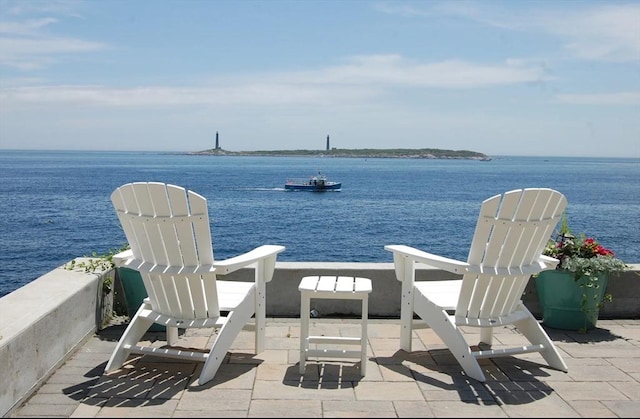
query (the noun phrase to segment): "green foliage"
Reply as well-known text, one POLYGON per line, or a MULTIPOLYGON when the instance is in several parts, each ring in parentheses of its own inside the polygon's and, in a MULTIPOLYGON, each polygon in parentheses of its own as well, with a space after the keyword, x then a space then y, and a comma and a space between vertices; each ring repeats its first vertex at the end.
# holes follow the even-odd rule
POLYGON ((564 257, 562 268, 574 273, 575 278, 588 277, 596 276, 602 273, 610 274, 622 272, 629 267, 621 260, 611 256, 603 256, 599 255, 594 257, 588 258, 575 256, 573 257, 564 257))
MULTIPOLYGON (((105 254, 99 254, 95 251, 89 256, 84 256, 88 260, 82 261, 73 260, 65 265, 65 269, 71 270, 80 269, 87 273, 94 273, 98 272, 100 273, 115 268, 115 264, 113 261, 113 257, 117 254, 128 249, 130 245, 126 244, 118 249, 111 249, 105 254)), ((103 281, 103 291, 105 294, 111 292, 113 285, 113 279, 110 276, 103 281)))

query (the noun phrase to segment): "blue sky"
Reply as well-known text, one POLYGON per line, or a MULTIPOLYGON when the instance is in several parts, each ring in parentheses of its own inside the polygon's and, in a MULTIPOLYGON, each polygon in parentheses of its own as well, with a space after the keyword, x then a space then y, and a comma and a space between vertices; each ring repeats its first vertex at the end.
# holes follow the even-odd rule
POLYGON ((435 148, 476 151, 492 155, 640 157, 640 1, 489 1, 368 1, 362 0, 324 1, 121 0, 99 1, 0 0, 0 149, 195 151, 214 148, 216 130, 222 147, 229 150, 325 149, 327 134, 335 148, 435 148))

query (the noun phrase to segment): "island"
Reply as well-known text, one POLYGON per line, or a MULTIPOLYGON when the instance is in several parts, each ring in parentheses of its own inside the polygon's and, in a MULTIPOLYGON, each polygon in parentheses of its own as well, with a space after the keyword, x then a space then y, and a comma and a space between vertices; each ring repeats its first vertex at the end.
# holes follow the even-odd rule
POLYGON ((482 153, 466 150, 452 150, 425 148, 421 149, 405 149, 401 148, 395 149, 344 149, 334 148, 323 150, 307 150, 303 149, 291 150, 242 151, 230 151, 219 148, 212 149, 188 153, 186 154, 193 155, 234 156, 264 156, 287 157, 315 157, 360 158, 395 158, 418 159, 461 159, 485 161, 490 161, 492 158, 482 153))

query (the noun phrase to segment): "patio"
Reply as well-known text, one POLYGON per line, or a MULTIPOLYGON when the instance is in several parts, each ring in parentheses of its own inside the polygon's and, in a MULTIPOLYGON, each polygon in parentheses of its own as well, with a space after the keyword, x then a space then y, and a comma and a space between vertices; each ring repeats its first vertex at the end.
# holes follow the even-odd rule
MULTIPOLYGON (((309 361, 304 377, 298 373, 300 320, 296 318, 267 318, 267 350, 257 355, 253 354, 254 338, 250 326, 242 331, 214 379, 202 387, 197 384, 200 364, 149 357, 136 357, 122 369, 110 375, 103 375, 104 367, 125 326, 119 319, 87 340, 11 417, 475 417, 636 417, 640 411, 640 320, 599 320, 597 329, 585 334, 546 329, 566 360, 570 372, 565 373, 548 368, 538 353, 481 361, 488 379, 485 384, 468 379, 443 344, 429 328, 418 326, 413 333, 413 353, 399 350, 399 319, 369 319, 367 375, 361 378, 357 361, 309 361)), ((340 318, 312 318, 312 332, 318 334, 350 336, 359 333, 359 320, 340 318)), ((182 345, 189 348, 205 348, 215 329, 190 331, 180 337, 182 345)), ((511 328, 496 329, 495 345, 525 343, 525 339, 511 328)), ((150 345, 162 346, 163 333, 147 333, 150 345)))

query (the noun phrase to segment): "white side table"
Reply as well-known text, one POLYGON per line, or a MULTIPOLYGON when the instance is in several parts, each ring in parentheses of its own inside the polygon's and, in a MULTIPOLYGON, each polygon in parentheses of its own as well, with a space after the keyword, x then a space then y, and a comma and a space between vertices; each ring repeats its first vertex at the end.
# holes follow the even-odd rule
POLYGON ((368 296, 372 289, 371 280, 367 278, 340 276, 310 276, 302 278, 300 284, 301 302, 300 358, 299 371, 304 375, 306 363, 309 357, 360 358, 361 362, 360 369, 361 375, 365 377, 366 369, 367 333, 368 309, 368 296), (362 314, 361 337, 309 336, 310 299, 345 299, 362 300, 362 314), (343 345, 360 345, 360 351, 349 351, 338 349, 310 349, 310 344, 319 344, 317 343, 343 345))

